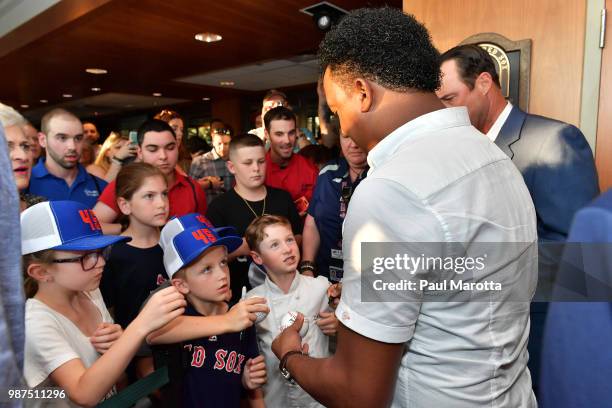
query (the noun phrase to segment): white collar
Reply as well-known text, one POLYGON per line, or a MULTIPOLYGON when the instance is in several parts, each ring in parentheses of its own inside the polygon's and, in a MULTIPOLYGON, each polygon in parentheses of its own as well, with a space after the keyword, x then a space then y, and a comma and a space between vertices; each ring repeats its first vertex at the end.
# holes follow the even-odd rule
MULTIPOLYGON (((269 293, 275 295, 286 295, 267 275, 264 284, 269 293)), ((292 293, 296 291, 300 281, 301 277, 300 273, 296 271, 296 274, 291 284, 287 295, 292 293)))
POLYGON ((374 168, 383 164, 391 157, 404 142, 415 136, 423 133, 451 127, 462 126, 470 126, 470 122, 468 112, 466 106, 456 107, 437 110, 418 117, 406 123, 393 131, 385 137, 368 153, 367 160, 370 169, 368 173, 370 175, 374 168))
POLYGON ((487 137, 494 143, 498 136, 501 129, 508 117, 513 107, 511 103, 508 101, 505 107, 500 114, 496 120, 493 125, 486 134, 487 137))

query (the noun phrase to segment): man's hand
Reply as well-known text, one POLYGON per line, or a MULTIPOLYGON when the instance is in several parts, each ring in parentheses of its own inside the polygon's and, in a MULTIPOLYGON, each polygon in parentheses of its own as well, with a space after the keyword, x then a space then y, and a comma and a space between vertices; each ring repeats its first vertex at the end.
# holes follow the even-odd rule
POLYGON ((102 322, 104 323, 100 323, 90 338, 90 341, 98 353, 103 354, 108 351, 108 350, 121 335, 123 331, 120 325, 116 324, 108 323, 102 322))
POLYGON ((267 378, 265 362, 263 354, 257 357, 252 359, 247 360, 245 364, 243 373, 242 378, 242 383, 245 388, 249 390, 253 390, 258 388, 267 382, 267 378))
POLYGON ((319 312, 319 319, 317 319, 316 323, 319 327, 323 333, 329 336, 332 335, 336 335, 337 329, 339 324, 334 312, 319 312))
POLYGON ((240 301, 231 308, 225 315, 228 320, 229 332, 238 332, 247 328, 253 325, 257 317, 256 312, 262 312, 269 313, 269 309, 266 304, 266 299, 261 297, 252 297, 240 301))
POLYGON ((272 350, 279 360, 289 351, 296 350, 301 350, 304 354, 308 354, 308 344, 306 343, 302 344, 302 340, 299 334, 299 332, 304 322, 304 316, 299 312, 294 323, 281 332, 274 340, 272 343, 272 350))

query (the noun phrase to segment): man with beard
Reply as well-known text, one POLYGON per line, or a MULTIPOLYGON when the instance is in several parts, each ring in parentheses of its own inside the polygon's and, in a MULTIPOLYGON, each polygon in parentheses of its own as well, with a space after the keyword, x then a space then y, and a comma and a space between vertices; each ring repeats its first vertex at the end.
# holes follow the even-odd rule
POLYGON ((43 116, 41 123, 41 132, 39 136, 39 144, 46 149, 46 156, 32 169, 32 177, 30 182, 29 193, 45 197, 50 200, 71 200, 81 202, 92 209, 107 184, 104 180, 89 174, 79 162, 84 142, 83 126, 80 120, 73 114, 63 109, 54 109, 43 116))
POLYGON ((318 174, 318 169, 302 156, 293 153, 297 134, 295 113, 283 106, 277 106, 266 113, 264 117, 265 136, 270 143, 270 149, 266 155, 266 185, 289 192, 301 216, 305 216, 312 195, 318 174))

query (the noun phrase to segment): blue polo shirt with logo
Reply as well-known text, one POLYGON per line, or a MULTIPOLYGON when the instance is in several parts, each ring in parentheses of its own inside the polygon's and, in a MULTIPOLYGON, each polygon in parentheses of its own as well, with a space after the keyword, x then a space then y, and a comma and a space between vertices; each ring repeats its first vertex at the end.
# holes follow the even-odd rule
POLYGON ((45 166, 45 159, 41 158, 33 169, 28 192, 32 194, 42 196, 50 200, 70 200, 82 203, 90 208, 94 207, 101 193, 107 185, 105 181, 88 173, 82 165, 78 164, 78 174, 73 184, 69 187, 64 179, 56 177, 50 173, 45 166))
POLYGON ((320 235, 320 244, 316 259, 319 275, 327 277, 331 281, 337 282, 341 280, 343 275, 342 231, 343 216, 340 215, 340 201, 343 182, 353 191, 365 176, 365 171, 353 184, 350 179, 348 162, 343 157, 329 163, 322 168, 317 179, 308 212, 314 219, 320 235))

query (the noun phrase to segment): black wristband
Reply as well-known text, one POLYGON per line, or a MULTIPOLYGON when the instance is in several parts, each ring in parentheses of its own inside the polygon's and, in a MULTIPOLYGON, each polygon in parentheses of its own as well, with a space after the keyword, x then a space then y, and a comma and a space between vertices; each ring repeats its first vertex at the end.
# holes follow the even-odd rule
POLYGON ((279 365, 279 369, 281 373, 281 374, 285 379, 289 381, 293 381, 293 379, 286 367, 287 361, 290 356, 297 354, 303 355, 304 353, 300 350, 292 350, 285 353, 285 354, 281 359, 279 365))
POLYGON ((117 162, 122 165, 125 163, 125 159, 120 159, 115 156, 113 156, 112 159, 113 160, 117 162))
POLYGON ((301 261, 298 267, 298 272, 303 273, 306 271, 311 271, 315 276, 317 273, 317 268, 315 263, 314 262, 305 260, 306 261, 301 261))

